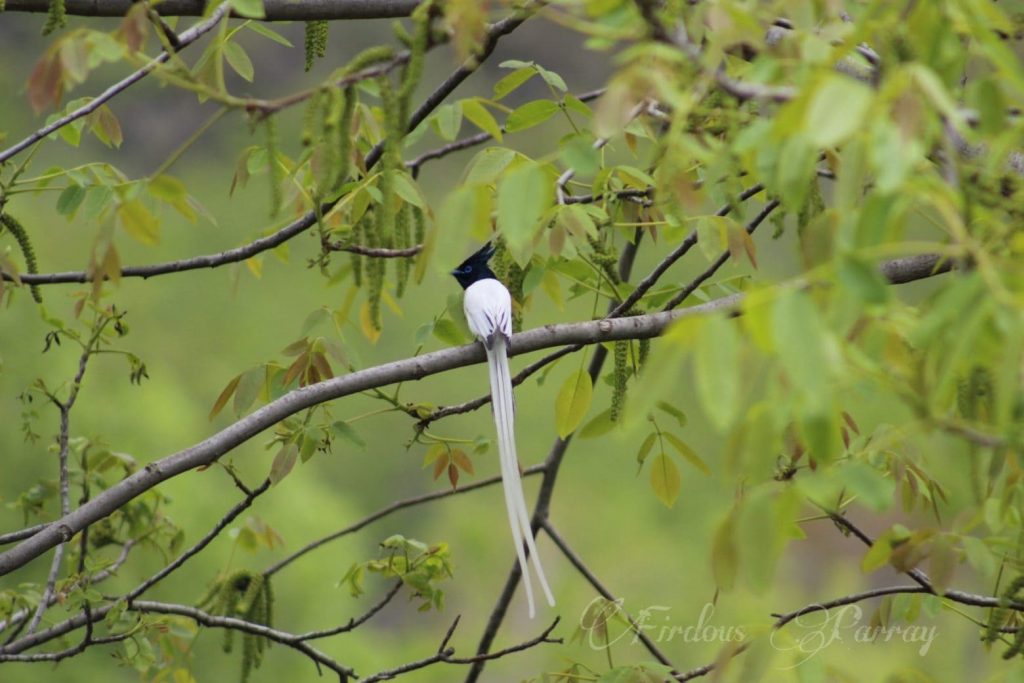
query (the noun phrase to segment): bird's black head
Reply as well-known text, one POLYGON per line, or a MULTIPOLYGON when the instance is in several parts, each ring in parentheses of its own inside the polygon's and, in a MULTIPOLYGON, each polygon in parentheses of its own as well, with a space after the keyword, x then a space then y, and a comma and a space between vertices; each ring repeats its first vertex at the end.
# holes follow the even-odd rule
POLYGON ((495 252, 495 248, 488 241, 482 248, 468 258, 455 269, 451 273, 464 289, 476 282, 485 279, 497 279, 495 273, 490 269, 488 262, 495 252))

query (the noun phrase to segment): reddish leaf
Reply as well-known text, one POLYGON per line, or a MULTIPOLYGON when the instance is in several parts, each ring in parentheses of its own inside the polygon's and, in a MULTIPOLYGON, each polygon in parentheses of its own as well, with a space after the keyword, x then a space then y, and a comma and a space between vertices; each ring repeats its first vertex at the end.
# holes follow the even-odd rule
POLYGON ((135 54, 142 46, 148 33, 149 23, 147 15, 148 5, 144 3, 136 3, 125 16, 116 34, 118 38, 124 42, 130 53, 135 54))
POLYGON ((433 476, 434 480, 438 479, 440 475, 444 472, 445 468, 449 465, 450 459, 447 453, 437 458, 434 462, 434 467, 433 476))
POLYGON ((453 489, 457 488, 458 481, 459 477, 459 473, 458 469, 454 464, 450 463, 447 468, 448 476, 450 482, 453 489))
POLYGON ((51 104, 55 105, 59 102, 63 89, 63 69, 58 51, 50 49, 46 52, 35 65, 28 80, 27 87, 29 100, 31 105, 37 114, 51 104))
POLYGON ((224 407, 236 389, 241 378, 240 374, 231 380, 218 397, 209 414, 208 418, 212 420, 224 407))
POLYGON ((475 474, 472 462, 465 452, 459 449, 454 449, 451 453, 451 458, 455 465, 456 465, 464 471, 471 475, 475 474))

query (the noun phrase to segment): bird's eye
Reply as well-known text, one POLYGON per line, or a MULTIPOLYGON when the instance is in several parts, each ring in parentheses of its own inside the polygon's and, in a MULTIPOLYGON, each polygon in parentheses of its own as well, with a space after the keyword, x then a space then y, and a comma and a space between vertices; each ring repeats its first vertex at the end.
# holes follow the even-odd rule
POLYGON ((460 269, 460 272, 467 274, 472 272, 473 269, 471 265, 466 265, 460 269))

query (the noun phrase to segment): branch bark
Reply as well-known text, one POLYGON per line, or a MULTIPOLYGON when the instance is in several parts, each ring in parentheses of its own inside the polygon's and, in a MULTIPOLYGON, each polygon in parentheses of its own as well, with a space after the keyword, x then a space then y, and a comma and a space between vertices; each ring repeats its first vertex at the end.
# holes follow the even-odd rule
MULTIPOLYGON (((263 0, 266 21, 345 20, 404 17, 410 15, 420 0, 304 0, 300 3, 293 0, 263 0)), ((137 0, 65 0, 66 14, 87 17, 123 17, 137 0)), ((158 5, 161 16, 203 16, 210 0, 162 0, 158 5)), ((48 11, 49 0, 6 0, 6 11, 44 13, 48 11)))

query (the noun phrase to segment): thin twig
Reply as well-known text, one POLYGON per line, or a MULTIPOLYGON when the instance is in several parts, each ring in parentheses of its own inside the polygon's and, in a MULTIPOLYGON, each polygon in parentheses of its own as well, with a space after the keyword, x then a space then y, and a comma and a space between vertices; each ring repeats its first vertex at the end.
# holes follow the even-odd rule
POLYGON ((34 535, 49 525, 49 523, 42 523, 21 530, 0 535, 0 545, 4 545, 20 541, 30 537, 34 535))
POLYGON ((327 637, 351 631, 357 628, 370 619, 384 608, 397 594, 403 586, 403 581, 399 578, 380 601, 374 605, 366 612, 357 618, 353 618, 346 624, 341 626, 320 630, 307 632, 297 636, 297 641, 305 641, 327 637))
POLYGON ((909 594, 918 593, 931 594, 930 590, 918 585, 903 585, 878 588, 864 591, 824 602, 811 604, 793 612, 785 613, 771 613, 777 620, 774 625, 776 629, 781 628, 792 621, 804 615, 837 607, 852 604, 873 598, 896 594, 909 594))
MULTIPOLYGON (((926 573, 915 567, 902 572, 915 581, 924 591, 964 605, 990 608, 1003 606, 1018 611, 1024 612, 1024 602, 1016 601, 1010 601, 1004 604, 998 597, 981 595, 958 590, 947 590, 940 594, 936 591, 930 579, 926 573)), ((856 537, 864 544, 869 547, 874 544, 874 540, 845 516, 833 511, 823 510, 835 524, 856 537)))
MULTIPOLYGON (((84 105, 44 126, 19 142, 0 153, 0 164, 61 128, 95 111, 108 101, 140 80, 170 58, 170 52, 164 51, 154 59, 124 79, 111 86, 84 105)), ((177 39, 179 49, 188 46, 217 25, 229 10, 229 4, 226 3, 215 9, 210 17, 185 31, 177 39)), ((11 10, 16 1, 7 3, 7 11, 11 10)))
MULTIPOLYGON (((87 585, 94 585, 102 582, 114 575, 126 561, 131 550, 137 543, 133 540, 129 540, 122 545, 121 551, 116 559, 107 567, 97 572, 87 579, 87 585)), ((0 622, 0 632, 23 621, 29 615, 29 610, 24 609, 16 612, 6 619, 0 622)), ((57 596, 51 596, 49 607, 57 601, 57 596)))
MULTIPOLYGON (((70 413, 77 399, 90 357, 106 324, 102 322, 97 324, 79 357, 78 368, 72 382, 67 399, 62 402, 51 396, 60 411, 60 423, 58 440, 59 448, 59 492, 61 515, 65 518, 70 512, 70 476, 68 464, 70 419, 70 413)), ((35 612, 27 628, 26 635, 31 636, 36 630, 45 612, 55 600, 54 593, 65 551, 67 538, 57 546, 42 596, 35 612)))
MULTIPOLYGON (((268 478, 261 486, 249 492, 244 499, 234 506, 215 524, 213 528, 191 547, 170 563, 120 598, 124 600, 137 598, 171 573, 181 567, 186 561, 200 552, 240 514, 252 504, 253 500, 267 490, 271 486, 268 478)), ((0 648, 0 653, 20 652, 68 633, 87 623, 82 614, 78 614, 43 631, 6 644, 0 648)), ((113 607, 113 603, 95 609, 92 613, 92 620, 102 619, 113 607)))
MULTIPOLYGON (((501 482, 501 476, 495 476, 464 486, 412 497, 394 502, 354 523, 342 529, 315 540, 269 567, 262 573, 268 578, 302 556, 330 542, 355 532, 374 522, 379 520, 399 510, 420 505, 432 501, 488 487, 501 482)), ((523 470, 523 477, 530 476, 544 471, 544 465, 540 464, 523 470)))
MULTIPOLYGON (((450 154, 485 143, 494 137, 488 132, 481 132, 468 137, 454 141, 423 153, 417 157, 406 163, 406 167, 414 177, 417 177, 421 166, 428 161, 442 158, 450 154)), ((606 92, 604 87, 576 96, 580 101, 587 102, 597 99, 606 92)), ((505 131, 503 126, 501 130, 504 135, 505 131)))
MULTIPOLYGON (((541 520, 541 526, 566 558, 598 593, 607 600, 614 602, 618 599, 598 578, 572 549, 568 545, 566 541, 554 528, 549 519, 541 520)), ((672 667, 674 676, 677 672, 674 665, 649 637, 631 615, 620 606, 620 611, 629 623, 632 631, 654 658, 666 666, 672 667)))
POLYGON ((505 657, 511 654, 523 651, 544 643, 559 644, 563 642, 561 638, 550 638, 551 633, 560 622, 557 617, 540 635, 528 641, 488 654, 479 654, 474 656, 462 658, 454 656, 455 649, 447 646, 455 627, 458 623, 458 618, 451 626, 443 639, 441 647, 435 654, 373 675, 362 680, 363 683, 375 683, 379 681, 392 679, 400 675, 436 664, 441 663, 462 665, 473 664, 505 657))
MULTIPOLYGON (((664 305, 663 310, 672 310, 685 300, 698 288, 715 274, 730 258, 730 252, 726 250, 700 274, 694 278, 668 302, 664 305)), ((777 200, 771 200, 747 225, 745 229, 748 234, 753 234, 763 222, 781 203, 777 200)))
POLYGON ((407 248, 395 249, 372 247, 354 244, 346 244, 341 242, 324 240, 323 245, 329 251, 353 253, 369 257, 382 258, 404 258, 414 256, 422 251, 424 245, 418 244, 407 248))
POLYGON ((173 614, 189 618, 197 623, 208 627, 230 629, 262 637, 294 649, 303 654, 319 665, 323 665, 343 677, 354 676, 354 671, 350 668, 342 665, 332 658, 302 641, 298 635, 282 631, 260 624, 237 618, 213 615, 192 606, 161 602, 137 600, 130 603, 126 609, 144 613, 173 614))
MULTIPOLYGON (((198 256, 147 266, 124 267, 121 271, 121 277, 128 278, 138 277, 144 279, 160 275, 185 272, 197 269, 217 267, 246 260, 258 254, 281 245, 316 224, 318 212, 311 210, 271 235, 253 241, 243 246, 212 254, 198 256)), ((410 116, 407 131, 413 130, 460 85, 474 72, 493 51, 500 39, 513 31, 529 17, 528 11, 519 9, 516 13, 491 25, 480 51, 451 73, 424 101, 410 116)), ((22 283, 29 284, 85 283, 91 281, 90 274, 85 271, 70 271, 58 273, 26 274, 19 277, 22 283)), ((382 140, 369 151, 364 161, 367 171, 381 159, 384 145, 382 140)), ((325 203, 319 208, 319 215, 329 212, 341 198, 325 203)), ((0 278, 13 279, 9 274, 0 272, 0 278)), ((227 5, 223 5, 217 10, 222 12, 227 5)))

